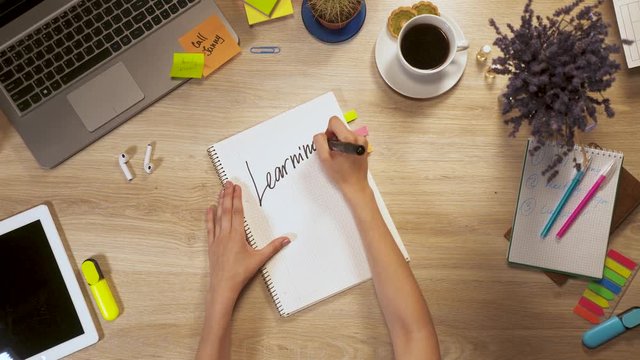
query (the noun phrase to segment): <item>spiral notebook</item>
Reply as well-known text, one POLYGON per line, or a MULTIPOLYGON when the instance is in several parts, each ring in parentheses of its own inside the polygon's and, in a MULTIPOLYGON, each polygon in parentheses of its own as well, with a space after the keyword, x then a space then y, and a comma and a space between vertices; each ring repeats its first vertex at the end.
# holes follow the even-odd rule
MULTIPOLYGON (((623 154, 615 151, 584 148, 592 160, 590 167, 562 210, 546 238, 541 238, 540 233, 576 173, 573 162, 573 157, 570 153, 559 166, 559 173, 549 184, 541 172, 561 151, 559 147, 553 144, 546 145, 533 156, 529 156, 529 150, 535 146, 535 142, 530 140, 527 145, 511 240, 507 256, 509 263, 529 266, 551 271, 597 279, 602 278, 606 253, 623 154), (602 169, 608 166, 614 160, 614 170, 564 236, 559 240, 554 236, 597 179, 602 169)), ((581 158, 581 153, 577 145, 573 150, 577 159, 581 158)))
MULTIPOLYGON (((342 112, 333 93, 328 93, 315 99, 210 146, 207 151, 222 182, 229 180, 242 186, 247 238, 252 247, 260 248, 276 237, 286 235, 292 239, 291 243, 265 265, 261 271, 268 289, 281 316, 287 316, 369 279, 371 275, 359 233, 350 211, 340 192, 323 172, 312 141, 314 134, 325 131, 330 117, 334 115, 342 118, 342 112)), ((369 173, 369 183, 374 192, 380 211, 399 248, 408 261, 408 255, 372 177, 369 173)))

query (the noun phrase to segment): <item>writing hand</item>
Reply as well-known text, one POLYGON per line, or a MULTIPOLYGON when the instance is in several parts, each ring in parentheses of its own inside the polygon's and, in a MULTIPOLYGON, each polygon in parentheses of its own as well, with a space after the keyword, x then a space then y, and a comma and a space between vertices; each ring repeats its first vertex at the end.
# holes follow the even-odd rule
POLYGON ((272 241, 263 248, 258 250, 253 249, 247 242, 244 227, 244 213, 242 203, 242 194, 240 186, 234 185, 231 181, 227 181, 219 195, 217 208, 212 207, 208 208, 206 219, 209 251, 208 251, 210 274, 210 292, 211 300, 221 299, 235 302, 242 289, 258 270, 262 266, 285 246, 291 242, 287 237, 280 237, 272 241))
POLYGON ((319 158, 325 171, 343 193, 348 197, 358 195, 363 193, 369 189, 367 178, 368 162, 368 156, 359 156, 330 150, 328 144, 328 139, 337 139, 344 142, 348 142, 363 145, 367 148, 367 141, 364 137, 354 134, 338 117, 334 116, 329 120, 327 132, 315 135, 313 140, 316 147, 319 158))

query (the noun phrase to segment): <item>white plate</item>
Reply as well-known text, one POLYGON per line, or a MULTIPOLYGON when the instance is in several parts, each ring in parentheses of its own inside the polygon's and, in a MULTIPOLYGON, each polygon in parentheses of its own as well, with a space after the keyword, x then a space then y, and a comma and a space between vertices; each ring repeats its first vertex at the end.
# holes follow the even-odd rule
MULTIPOLYGON (((464 72, 467 60, 467 50, 458 52, 450 64, 443 70, 435 74, 428 74, 420 75, 412 73, 405 69, 401 63, 398 55, 397 44, 397 39, 391 36, 385 25, 380 33, 376 42, 375 57, 378 70, 382 77, 388 85, 398 92, 406 96, 416 98, 429 98, 437 96, 452 88, 458 81, 464 72)), ((456 36, 461 39, 465 39, 464 35, 458 24, 452 19, 444 15, 440 15, 451 24, 456 36)))

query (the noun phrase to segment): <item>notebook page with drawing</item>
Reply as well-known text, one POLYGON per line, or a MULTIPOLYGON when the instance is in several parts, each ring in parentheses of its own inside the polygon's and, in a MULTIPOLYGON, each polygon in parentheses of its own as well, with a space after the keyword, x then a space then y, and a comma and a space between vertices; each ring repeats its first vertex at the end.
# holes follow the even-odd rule
MULTIPOLYGON (((369 279, 371 275, 356 224, 343 197, 323 171, 312 142, 313 135, 325 131, 330 117, 334 115, 342 117, 342 112, 333 93, 328 93, 217 143, 211 146, 208 151, 217 172, 222 181, 230 180, 242 187, 246 229, 249 241, 253 247, 261 248, 274 238, 284 235, 291 236, 292 242, 266 264, 262 271, 263 276, 280 314, 286 316, 369 279)), ((372 178, 369 173, 369 181, 385 221, 403 255, 408 259, 406 250, 372 178)))
MULTIPOLYGON (((606 150, 586 149, 592 160, 591 165, 562 210, 548 235, 543 239, 540 235, 542 229, 572 180, 576 171, 573 164, 573 157, 570 153, 559 167, 559 173, 549 184, 541 172, 561 150, 553 144, 546 145, 532 157, 527 152, 535 146, 535 141, 530 140, 527 146, 514 221, 512 235, 507 257, 509 262, 568 274, 596 278, 602 277, 617 188, 623 157, 622 153, 606 150), (556 239, 555 235, 569 216, 596 181, 602 169, 608 165, 615 160, 614 170, 600 188, 594 197, 561 239, 556 239)), ((574 151, 577 159, 582 158, 577 147, 574 151)))
POLYGON ((640 0, 614 0, 613 5, 616 17, 621 38, 634 41, 634 43, 630 45, 622 45, 628 67, 632 68, 640 65, 640 44, 637 43, 640 41, 640 0))

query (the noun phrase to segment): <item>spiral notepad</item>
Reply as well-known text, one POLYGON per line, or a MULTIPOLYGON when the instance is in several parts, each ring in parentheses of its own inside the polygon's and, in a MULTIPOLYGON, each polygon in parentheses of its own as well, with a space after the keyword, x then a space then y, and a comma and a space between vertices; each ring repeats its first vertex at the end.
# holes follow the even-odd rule
MULTIPOLYGON (((313 135, 325 131, 330 117, 334 115, 342 118, 342 113, 333 93, 328 93, 213 145, 207 150, 221 182, 231 180, 242 187, 245 216, 245 229, 249 243, 255 248, 261 248, 277 236, 288 235, 293 241, 263 267, 262 274, 280 315, 286 316, 369 279, 371 276, 359 233, 352 215, 342 195, 325 174, 317 157, 312 141, 313 135)), ((399 248, 408 260, 408 256, 384 203, 370 174, 369 183, 373 190, 380 210, 399 248)))
MULTIPOLYGON (((529 150, 535 146, 535 141, 529 141, 526 152, 508 256, 508 262, 569 274, 598 279, 602 278, 620 170, 623 160, 623 154, 615 151, 585 148, 586 153, 592 158, 591 165, 562 210, 548 235, 543 239, 539 234, 576 173, 573 162, 573 157, 570 153, 559 166, 559 174, 549 183, 541 173, 562 150, 557 146, 552 144, 546 145, 533 156, 529 156, 529 150), (614 160, 614 170, 564 236, 557 240, 555 235, 570 214, 576 207, 597 179, 602 169, 608 166, 614 160)), ((573 150, 577 159, 581 159, 581 151, 577 147, 573 150)))

